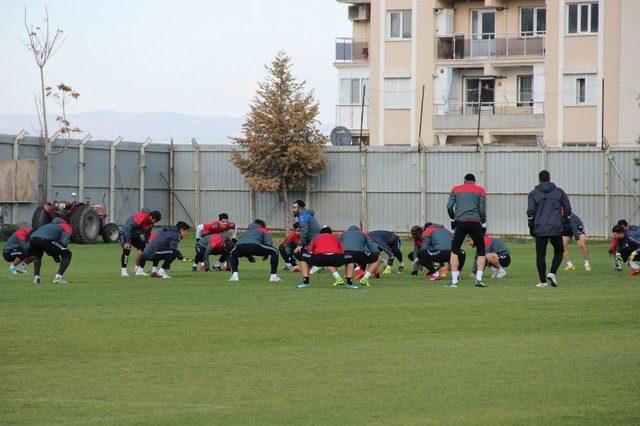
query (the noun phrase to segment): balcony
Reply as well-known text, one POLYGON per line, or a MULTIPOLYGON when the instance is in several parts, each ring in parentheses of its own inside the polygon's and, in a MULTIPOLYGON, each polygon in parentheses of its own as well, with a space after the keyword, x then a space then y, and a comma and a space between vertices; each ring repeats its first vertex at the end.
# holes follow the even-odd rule
POLYGON ((347 64, 360 63, 364 64, 368 63, 369 57, 369 40, 366 38, 336 38, 336 58, 335 60, 336 64, 347 64))
POLYGON ((441 60, 455 60, 500 58, 504 59, 529 57, 534 58, 543 58, 545 55, 545 40, 544 36, 522 36, 518 33, 504 34, 493 34, 471 35, 459 34, 439 36, 436 37, 436 59, 441 60))
POLYGON ((434 104, 433 127, 438 130, 464 130, 477 129, 478 123, 478 115, 480 111, 480 127, 486 129, 539 129, 544 127, 544 102, 530 102, 525 104, 511 103, 484 103, 480 106, 477 102, 467 102, 465 103, 442 103, 434 104))
MULTIPOLYGON (((336 126, 343 126, 353 131, 359 131, 361 118, 362 109, 360 105, 336 105, 336 126)), ((363 130, 368 133, 369 125, 369 106, 365 105, 364 109, 363 122, 362 126, 363 130)), ((357 136, 357 133, 353 134, 357 136)))

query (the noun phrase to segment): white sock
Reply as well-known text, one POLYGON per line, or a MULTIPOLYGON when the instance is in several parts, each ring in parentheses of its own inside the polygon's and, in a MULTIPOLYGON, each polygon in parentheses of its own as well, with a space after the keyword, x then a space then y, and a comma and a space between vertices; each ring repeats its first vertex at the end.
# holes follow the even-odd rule
POLYGON ((154 266, 153 266, 151 270, 152 273, 156 273, 158 272, 158 268, 154 266))
POLYGON ((238 272, 233 272, 232 274, 232 278, 237 279, 235 278, 239 278, 238 272))
POLYGON ((483 274, 483 270, 478 270, 476 274, 476 280, 478 281, 482 281, 483 274))
POLYGON ((629 265, 632 267, 630 268, 636 269, 640 269, 640 265, 634 261, 630 260, 629 263, 629 265))
POLYGON ((459 279, 459 271, 453 271, 451 272, 452 278, 452 282, 453 284, 457 284, 459 279))
POLYGON ((566 264, 568 267, 572 267, 573 266, 573 262, 571 261, 567 261, 566 264))
POLYGON ((589 266, 589 260, 584 260, 584 266, 589 266))
POLYGON ((335 272, 332 274, 335 279, 339 279, 341 278, 339 272, 335 271, 337 272, 335 272))
POLYGON ((363 277, 363 279, 367 279, 371 277, 371 273, 370 272, 366 272, 363 277))
POLYGON ((122 268, 122 273, 127 273, 127 268, 125 267, 126 268, 122 268))
POLYGON ((555 274, 551 273, 548 273, 547 276, 550 277, 555 278, 555 274))

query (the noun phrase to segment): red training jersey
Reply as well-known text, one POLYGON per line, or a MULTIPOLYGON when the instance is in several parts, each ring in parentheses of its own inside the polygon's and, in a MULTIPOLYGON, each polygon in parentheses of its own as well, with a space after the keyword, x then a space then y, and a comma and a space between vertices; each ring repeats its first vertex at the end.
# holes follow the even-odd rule
POLYGON ((209 246, 213 252, 218 251, 220 251, 220 253, 223 249, 223 245, 224 239, 221 235, 217 234, 213 235, 210 239, 209 246))
POLYGON ((284 246, 291 245, 296 245, 299 243, 300 239, 300 235, 294 231, 290 231, 286 236, 283 242, 284 246))
POLYGON ((344 250, 342 245, 338 237, 332 234, 325 233, 327 234, 319 234, 310 244, 308 249, 310 253, 317 254, 343 254, 344 250))
POLYGON ((141 228, 146 231, 152 228, 153 224, 150 220, 150 214, 145 212, 140 211, 134 215, 133 219, 134 225, 140 228, 141 228))
POLYGON ((232 230, 236 229, 236 224, 230 221, 224 226, 221 225, 219 221, 214 221, 214 222, 203 225, 203 229, 202 236, 206 236, 212 234, 222 234, 232 230))

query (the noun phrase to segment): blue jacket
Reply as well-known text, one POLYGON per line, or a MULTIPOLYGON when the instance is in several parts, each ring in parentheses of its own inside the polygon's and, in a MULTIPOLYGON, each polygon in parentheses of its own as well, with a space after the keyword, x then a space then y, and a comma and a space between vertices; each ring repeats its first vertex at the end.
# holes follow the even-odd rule
POLYGON ((371 238, 356 226, 352 225, 339 237, 345 251, 349 251, 379 254, 378 246, 371 239, 371 238))
POLYGON ((69 244, 72 233, 72 229, 71 225, 62 219, 58 217, 52 220, 52 222, 42 226, 31 234, 31 239, 38 238, 45 240, 56 242, 64 246, 69 244))
POLYGON ((178 259, 184 258, 177 248, 182 237, 177 227, 169 227, 159 232, 155 238, 147 245, 143 253, 146 258, 150 258, 158 252, 169 251, 174 251, 176 254, 178 259))
POLYGON ((320 232, 320 226, 315 216, 314 210, 304 208, 298 215, 298 219, 300 226, 300 241, 298 245, 304 247, 308 246, 311 242, 320 232))

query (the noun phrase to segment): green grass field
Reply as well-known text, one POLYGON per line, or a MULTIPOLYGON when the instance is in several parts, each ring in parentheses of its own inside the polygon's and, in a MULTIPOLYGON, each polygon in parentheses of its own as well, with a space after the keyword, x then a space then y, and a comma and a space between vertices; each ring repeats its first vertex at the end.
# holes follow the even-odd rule
MULTIPOLYGON (((227 283, 228 273, 191 273, 189 264, 177 262, 171 280, 119 276, 119 245, 73 246, 74 256, 64 287, 50 284, 54 271, 51 259, 45 258, 44 285, 34 287, 29 276, 2 275, 0 289, 0 423, 13 424, 133 423, 140 424, 227 424, 234 423, 357 424, 492 423, 515 424, 638 424, 640 420, 640 278, 612 272, 605 244, 591 245, 593 273, 583 272, 575 244, 571 246, 579 268, 575 272, 559 274, 559 288, 538 289, 532 244, 510 243, 514 262, 505 281, 487 280, 488 288, 478 290, 466 276, 460 289, 450 289, 404 273, 376 280, 370 288, 354 291, 332 288, 329 274, 313 275, 311 289, 297 290, 298 274, 283 273, 284 283, 268 284, 268 262, 241 263, 241 283, 227 283)), ((184 242, 183 253, 191 253, 192 242, 184 242)))

